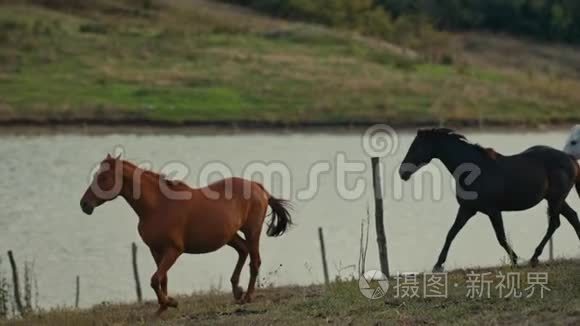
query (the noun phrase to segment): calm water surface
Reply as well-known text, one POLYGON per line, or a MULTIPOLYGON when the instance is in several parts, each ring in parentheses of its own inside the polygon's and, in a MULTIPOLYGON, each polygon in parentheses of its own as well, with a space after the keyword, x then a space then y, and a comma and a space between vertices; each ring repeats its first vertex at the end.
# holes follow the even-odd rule
MULTIPOLYGON (((122 198, 97 209, 92 216, 83 215, 77 203, 88 184, 91 171, 95 164, 118 145, 122 146, 128 159, 138 162, 151 162, 155 171, 170 162, 184 162, 191 170, 185 181, 193 186, 200 186, 199 173, 208 162, 222 161, 238 176, 251 161, 284 162, 291 172, 292 194, 308 185, 308 170, 315 162, 329 162, 332 170, 319 178, 319 190, 311 200, 295 200, 295 228, 281 238, 263 238, 261 245, 263 283, 276 285, 320 283, 323 279, 316 228, 324 227, 329 267, 332 275, 352 276, 358 259, 361 221, 365 219, 367 207, 372 201, 370 170, 349 175, 346 182, 351 187, 359 177, 368 183, 364 193, 358 200, 343 199, 336 188, 336 155, 342 152, 348 160, 369 163, 358 135, 296 134, 277 135, 265 134, 244 134, 219 136, 197 135, 136 136, 128 135, 90 136, 73 135, 29 136, 0 135, 0 179, 0 249, 3 255, 1 269, 7 276, 6 249, 13 249, 20 263, 25 260, 34 261, 38 281, 40 306, 49 307, 74 304, 74 281, 77 274, 81 279, 81 306, 104 302, 130 301, 135 298, 130 256, 130 243, 135 240, 139 245, 139 264, 145 298, 153 299, 153 293, 148 286, 150 276, 154 271, 154 263, 137 232, 137 217, 122 198)), ((417 200, 410 183, 403 187, 401 196, 397 195, 394 173, 412 139, 413 134, 401 134, 398 153, 384 160, 385 188, 385 217, 391 266, 394 271, 427 271, 432 267, 454 218, 457 207, 451 188, 451 177, 445 172, 440 186, 427 180, 417 200)), ((169 275, 169 292, 183 294, 211 289, 229 290, 229 279, 237 258, 234 249, 226 247, 212 254, 182 256, 169 275)), ((488 218, 478 214, 458 236, 450 252, 446 268, 494 265, 506 261, 506 255, 497 243, 488 218)), ((504 214, 508 237, 521 258, 529 259, 546 229, 545 203, 529 211, 504 214)), ((518 152, 531 145, 546 144, 560 148, 567 135, 564 131, 544 133, 470 133, 470 139, 507 154, 518 152)), ((564 221, 555 238, 555 252, 558 257, 579 257, 580 247, 572 228, 564 221)), ((371 226, 371 236, 366 268, 378 268, 374 226, 371 226)), ((569 201, 578 210, 580 205, 576 195, 571 195, 569 201)), ((278 184, 271 191, 276 194, 283 190, 278 184)), ((243 283, 247 281, 248 269, 244 268, 243 283)))

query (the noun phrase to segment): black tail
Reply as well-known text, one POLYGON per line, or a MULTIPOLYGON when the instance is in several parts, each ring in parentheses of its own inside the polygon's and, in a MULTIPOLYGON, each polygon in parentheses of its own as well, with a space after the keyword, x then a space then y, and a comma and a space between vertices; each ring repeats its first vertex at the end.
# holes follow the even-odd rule
POLYGON ((268 201, 268 205, 270 206, 272 210, 271 219, 268 225, 267 235, 273 237, 280 236, 285 233, 292 223, 291 217, 289 211, 290 207, 290 202, 286 200, 276 198, 271 196, 268 201))
POLYGON ((575 185, 576 190, 579 197, 580 197, 580 173, 579 176, 577 178, 575 185))
POLYGON ((574 165, 575 170, 576 174, 575 179, 575 187, 578 195, 580 198, 580 166, 578 163, 578 162, 575 157, 571 156, 570 157, 574 165))

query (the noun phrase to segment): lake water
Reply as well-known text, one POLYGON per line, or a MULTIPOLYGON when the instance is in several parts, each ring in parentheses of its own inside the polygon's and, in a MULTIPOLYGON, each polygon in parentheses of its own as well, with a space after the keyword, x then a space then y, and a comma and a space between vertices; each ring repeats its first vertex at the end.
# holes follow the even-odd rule
MULTIPOLYGON (((123 147, 126 158, 136 162, 150 162, 156 171, 167 165, 186 165, 191 173, 184 179, 192 186, 203 185, 199 174, 210 164, 227 166, 238 176, 253 162, 282 162, 290 172, 291 196, 295 202, 294 219, 297 225, 281 238, 262 237, 261 247, 263 283, 276 285, 321 283, 323 279, 317 232, 317 227, 323 227, 331 277, 353 275, 359 256, 360 228, 369 204, 373 215, 369 160, 362 147, 360 134, 239 134, 215 136, 205 135, 85 135, 0 136, 0 246, 2 261, 1 270, 8 276, 6 250, 13 249, 19 263, 34 261, 37 276, 40 306, 50 307, 74 304, 75 278, 79 274, 81 281, 81 306, 88 306, 102 302, 133 301, 135 296, 129 247, 134 240, 139 246, 139 267, 145 297, 151 300, 154 296, 148 285, 150 276, 155 270, 153 261, 137 233, 137 217, 122 198, 96 209, 92 216, 83 215, 79 207, 79 199, 86 189, 93 166, 117 146, 123 147), (346 180, 347 187, 353 187, 358 178, 367 183, 362 196, 348 200, 337 188, 337 160, 338 156, 365 164, 365 171, 349 174, 346 180), (331 171, 319 176, 317 190, 311 199, 297 199, 295 193, 309 185, 311 166, 328 163, 331 171)), ((392 272, 418 272, 431 270, 457 209, 448 172, 442 173, 442 182, 425 182, 419 197, 415 197, 413 184, 405 184, 399 194, 394 172, 411 142, 413 133, 401 133, 398 152, 384 159, 385 201, 385 222, 392 272)), ((169 289, 171 293, 185 294, 212 289, 230 290, 229 279, 237 258, 234 249, 225 247, 210 255, 183 255, 169 273, 169 289)), ((458 236, 450 252, 446 268, 496 265, 506 261, 506 254, 497 243, 489 220, 484 215, 476 215, 458 236)), ((546 205, 542 203, 530 211, 504 214, 507 234, 516 252, 524 259, 528 260, 547 228, 546 205)), ((531 145, 544 144, 562 148, 567 132, 523 133, 467 133, 470 139, 505 154, 516 153, 531 145)), ((556 257, 580 257, 580 248, 578 240, 570 225, 564 220, 554 239, 556 257)), ((378 264, 374 225, 372 225, 366 269, 378 269, 378 264)), ((578 197, 574 194, 568 199, 574 208, 580 208, 578 197)), ((271 189, 275 195, 285 190, 278 184, 271 189)), ((248 275, 247 266, 243 272, 244 286, 248 275)))

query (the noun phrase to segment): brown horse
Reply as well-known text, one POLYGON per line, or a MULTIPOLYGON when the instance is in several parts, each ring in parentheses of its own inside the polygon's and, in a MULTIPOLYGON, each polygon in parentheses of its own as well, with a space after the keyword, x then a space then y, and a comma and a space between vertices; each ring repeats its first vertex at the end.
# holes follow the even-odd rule
POLYGON ((141 237, 150 250, 158 268, 151 278, 151 286, 156 294, 160 307, 157 313, 161 313, 169 307, 177 307, 177 301, 167 295, 167 272, 182 253, 195 254, 214 252, 225 245, 233 247, 239 255, 231 280, 234 298, 240 303, 251 302, 260 265, 259 240, 268 205, 272 210, 272 219, 268 226, 267 235, 272 236, 281 236, 292 223, 288 210, 288 202, 272 196, 258 183, 238 178, 226 179, 212 184, 204 188, 193 189, 180 182, 166 180, 164 176, 139 168, 132 163, 108 156, 101 163, 91 184, 80 201, 83 212, 90 215, 96 207, 119 196, 123 197, 135 211, 139 218, 138 230, 141 237), (239 284, 240 273, 249 253, 250 259, 250 278, 248 288, 245 294, 239 284), (239 236, 238 231, 244 234, 245 238, 239 236))

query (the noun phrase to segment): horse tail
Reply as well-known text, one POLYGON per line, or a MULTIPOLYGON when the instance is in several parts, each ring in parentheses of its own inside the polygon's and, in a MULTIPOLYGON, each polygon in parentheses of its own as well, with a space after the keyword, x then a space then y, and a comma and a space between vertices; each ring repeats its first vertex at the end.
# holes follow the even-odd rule
POLYGON ((575 187, 579 197, 580 197, 580 165, 579 167, 577 162, 576 165, 577 163, 576 171, 577 171, 575 183, 575 187))
POLYGON ((579 197, 580 197, 580 166, 578 163, 578 162, 575 157, 571 156, 570 155, 571 160, 572 160, 576 175, 575 178, 575 187, 579 197))
POLYGON ((290 215, 289 210, 291 207, 290 202, 286 200, 276 198, 270 195, 268 201, 268 205, 272 208, 271 218, 268 224, 267 235, 271 237, 276 237, 280 236, 285 233, 288 229, 293 223, 290 215))

